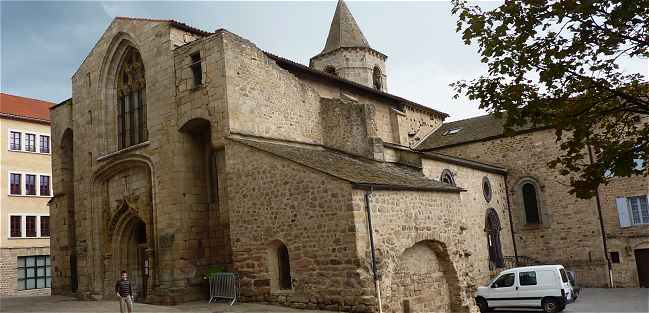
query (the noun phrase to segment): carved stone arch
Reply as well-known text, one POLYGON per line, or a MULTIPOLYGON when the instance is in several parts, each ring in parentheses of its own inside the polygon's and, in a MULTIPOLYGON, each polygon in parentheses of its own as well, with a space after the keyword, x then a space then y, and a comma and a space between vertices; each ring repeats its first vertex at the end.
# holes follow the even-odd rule
POLYGON ((500 236, 500 232, 502 228, 499 217, 497 211, 493 208, 488 208, 485 217, 485 231, 486 235, 490 269, 500 268, 504 267, 504 259, 502 251, 502 246, 500 236))
MULTIPOLYGON (((140 293, 145 295, 159 284, 159 255, 155 252, 158 248, 157 216, 156 212, 155 173, 152 163, 148 157, 136 154, 116 155, 100 167, 92 175, 91 210, 91 218, 94 230, 90 235, 95 253, 93 266, 102 270, 95 271, 93 282, 95 290, 106 295, 111 295, 115 277, 119 276, 118 267, 123 265, 123 259, 125 246, 118 247, 125 240, 133 242, 133 234, 143 229, 143 236, 146 247, 142 247, 147 254, 150 273, 141 283, 140 288, 147 288, 140 293), (120 185, 117 179, 123 175, 136 175, 137 187, 133 193, 125 185, 123 193, 115 193, 115 187, 120 185)), ((128 248, 131 253, 133 244, 128 248)))
POLYGON ((101 130, 104 140, 101 142, 105 145, 99 148, 105 154, 106 153, 119 150, 119 145, 118 138, 119 134, 118 123, 118 98, 117 89, 118 79, 117 75, 124 58, 130 49, 134 49, 139 52, 146 74, 147 60, 142 54, 141 46, 135 38, 129 34, 124 32, 120 32, 113 37, 106 51, 99 74, 99 81, 97 85, 99 89, 97 93, 102 104, 98 108, 102 111, 97 114, 100 118, 98 122, 101 126, 97 128, 101 130))
POLYGON ((393 261, 386 274, 382 279, 386 286, 384 310, 392 312, 468 312, 468 307, 464 305, 462 290, 457 272, 447 246, 443 242, 436 240, 422 240, 404 249, 398 254, 393 256, 393 261))

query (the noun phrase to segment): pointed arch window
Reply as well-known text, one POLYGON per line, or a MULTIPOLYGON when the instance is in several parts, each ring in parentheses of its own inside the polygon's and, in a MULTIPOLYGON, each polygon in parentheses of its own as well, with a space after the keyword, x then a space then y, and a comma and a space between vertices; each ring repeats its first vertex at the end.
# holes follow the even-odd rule
POLYGON ((146 86, 144 65, 139 52, 134 47, 129 47, 125 53, 117 74, 118 120, 118 140, 119 148, 122 149, 148 140, 148 135, 146 121, 146 86))

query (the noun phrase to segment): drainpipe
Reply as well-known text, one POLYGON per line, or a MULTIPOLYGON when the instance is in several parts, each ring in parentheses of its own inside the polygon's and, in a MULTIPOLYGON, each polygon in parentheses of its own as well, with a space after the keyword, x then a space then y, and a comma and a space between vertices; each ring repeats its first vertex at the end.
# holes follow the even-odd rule
POLYGON ((377 300, 378 303, 379 313, 382 313, 382 306, 380 288, 380 282, 377 271, 376 255, 373 234, 373 230, 371 214, 370 201, 370 196, 373 190, 371 185, 369 191, 366 191, 364 196, 365 202, 365 206, 367 214, 368 226, 369 240, 371 252, 371 261, 373 277, 374 281, 377 300))
MULTIPOLYGON (((608 273, 609 281, 609 288, 614 288, 612 268, 611 260, 610 260, 608 252, 606 236, 602 213, 600 197, 599 191, 599 187, 595 189, 596 204, 601 232, 602 234, 602 239, 604 254, 607 264, 608 273)), ((590 164, 593 164, 593 155, 591 145, 587 145, 588 149, 589 159, 590 164)))
POLYGON ((507 205, 508 214, 509 218, 510 230, 512 238, 513 247, 514 251, 515 262, 516 266, 519 266, 517 248, 514 230, 512 215, 511 205, 509 193, 508 182, 508 176, 506 173, 504 178, 505 190, 507 205))

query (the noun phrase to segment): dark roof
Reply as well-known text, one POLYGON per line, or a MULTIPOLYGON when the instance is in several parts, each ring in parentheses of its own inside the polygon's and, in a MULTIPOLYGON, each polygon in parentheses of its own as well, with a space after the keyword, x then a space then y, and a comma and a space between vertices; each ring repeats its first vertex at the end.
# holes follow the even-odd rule
POLYGON ((331 24, 325 47, 321 53, 323 54, 344 47, 369 47, 369 43, 363 34, 347 6, 343 0, 339 0, 331 24))
POLYGON ((304 65, 268 52, 264 52, 267 56, 275 61, 279 66, 291 71, 297 71, 313 75, 319 78, 343 85, 371 95, 385 99, 401 104, 406 104, 415 108, 445 117, 448 117, 449 115, 431 108, 411 101, 364 85, 333 75, 324 72, 304 65))
POLYGON ((30 120, 31 121, 43 123, 50 123, 49 109, 54 103, 36 99, 12 95, 4 93, 0 93, 0 115, 5 118, 30 120))
MULTIPOLYGON (((416 149, 421 151, 430 150, 474 142, 489 140, 505 136, 504 131, 505 118, 496 118, 494 115, 490 114, 452 122, 445 123, 433 133, 424 140, 416 149), (449 131, 458 130, 450 134, 449 131)), ((514 129, 518 132, 522 132, 543 129, 548 127, 535 127, 531 126, 519 127, 514 129)))
POLYGON ((487 172, 492 173, 504 175, 507 174, 507 170, 505 168, 498 166, 472 160, 457 157, 430 151, 426 152, 423 152, 424 158, 436 160, 452 164, 454 164, 487 172))
POLYGON ((425 177, 421 171, 413 168, 392 163, 376 161, 361 157, 355 156, 320 146, 300 145, 236 138, 229 139, 292 161, 301 165, 327 174, 349 182, 358 187, 366 188, 371 186, 376 189, 421 190, 448 192, 459 192, 464 190, 460 188, 437 181, 425 177))

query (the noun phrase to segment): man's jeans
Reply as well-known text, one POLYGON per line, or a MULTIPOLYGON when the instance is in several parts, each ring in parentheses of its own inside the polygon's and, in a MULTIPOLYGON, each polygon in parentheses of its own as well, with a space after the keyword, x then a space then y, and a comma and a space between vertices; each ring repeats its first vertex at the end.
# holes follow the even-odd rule
POLYGON ((130 295, 126 297, 120 297, 120 309, 121 313, 129 313, 133 311, 132 306, 133 308, 133 303, 132 298, 130 295))

